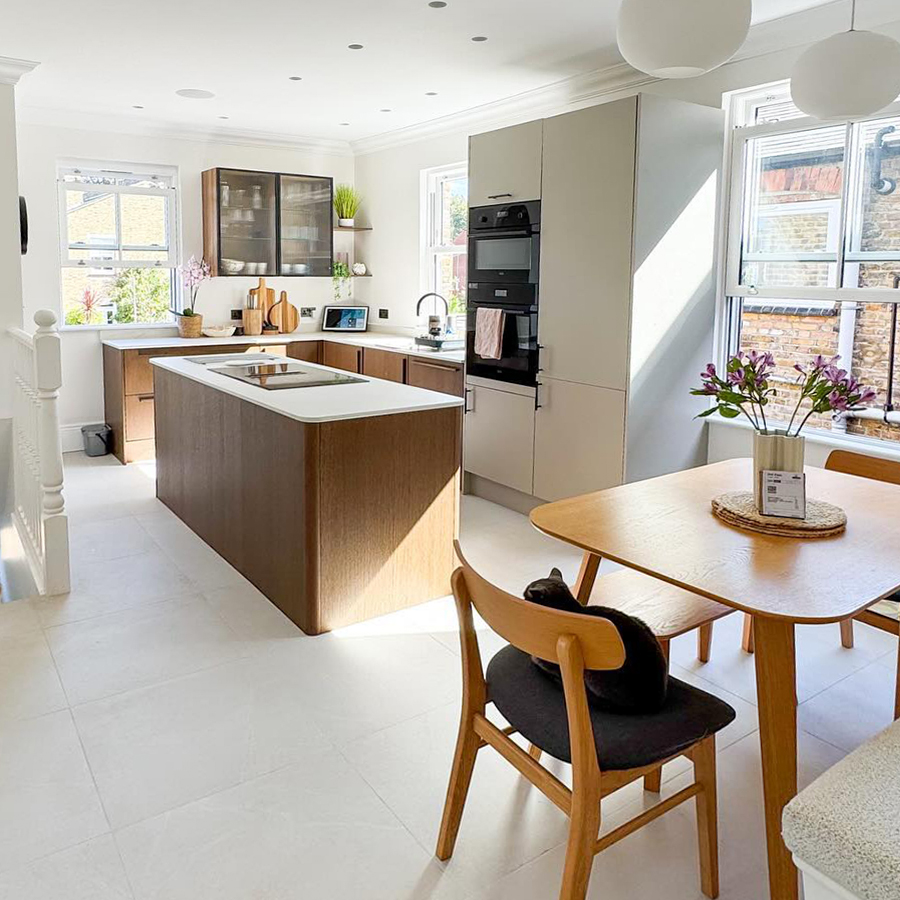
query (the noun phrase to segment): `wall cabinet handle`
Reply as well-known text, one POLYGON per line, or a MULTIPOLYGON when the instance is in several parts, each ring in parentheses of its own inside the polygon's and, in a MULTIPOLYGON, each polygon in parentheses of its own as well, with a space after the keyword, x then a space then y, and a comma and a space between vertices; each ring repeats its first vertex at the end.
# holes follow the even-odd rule
POLYGON ((512 198, 514 194, 510 193, 501 193, 493 195, 488 195, 488 199, 512 198))
POLYGON ((473 388, 465 388, 464 393, 464 414, 467 414, 474 409, 474 407, 470 407, 468 402, 469 394, 473 393, 473 388))
POLYGON ((542 383, 538 381, 535 387, 535 396, 534 400, 535 406, 535 410, 542 408, 542 404, 540 402, 540 390, 542 386, 542 383))

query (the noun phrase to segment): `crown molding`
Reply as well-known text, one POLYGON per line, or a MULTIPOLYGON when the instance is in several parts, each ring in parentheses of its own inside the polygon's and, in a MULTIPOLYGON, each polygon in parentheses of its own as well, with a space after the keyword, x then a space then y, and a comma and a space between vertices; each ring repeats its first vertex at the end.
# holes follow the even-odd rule
POLYGON ((166 139, 175 139, 196 142, 284 149, 323 155, 348 157, 353 155, 349 142, 259 131, 181 126, 161 121, 148 121, 142 117, 127 115, 114 115, 74 110, 22 105, 17 110, 18 121, 22 124, 90 131, 102 131, 120 134, 166 139))
POLYGON ((40 64, 37 62, 0 56, 0 84, 16 85, 21 77, 31 71, 40 64))
POLYGON ((590 105, 606 95, 630 91, 659 80, 640 72, 624 62, 609 67, 580 74, 522 93, 418 124, 352 141, 350 145, 355 155, 368 154, 392 147, 465 131, 470 134, 549 116, 580 106, 590 105))

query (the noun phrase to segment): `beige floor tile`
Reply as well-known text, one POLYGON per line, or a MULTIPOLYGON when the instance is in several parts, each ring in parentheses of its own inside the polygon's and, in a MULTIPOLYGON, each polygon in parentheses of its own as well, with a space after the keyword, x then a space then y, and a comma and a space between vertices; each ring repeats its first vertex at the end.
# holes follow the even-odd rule
POLYGON ((108 825, 95 788, 69 710, 35 718, 5 723, 0 730, 0 872, 20 867, 28 862, 80 843, 108 831, 108 825))
POLYGON ((0 602, 0 638, 15 637, 41 630, 41 624, 37 609, 37 601, 33 599, 20 599, 8 602, 0 602))
POLYGON ((125 611, 48 629, 46 635, 65 689, 72 704, 84 703, 200 670, 238 658, 244 653, 244 645, 207 604, 199 599, 195 602, 173 601, 125 611))
POLYGON ((12 637, 0 637, 0 721, 38 716, 65 708, 68 704, 44 635, 39 631, 12 637))

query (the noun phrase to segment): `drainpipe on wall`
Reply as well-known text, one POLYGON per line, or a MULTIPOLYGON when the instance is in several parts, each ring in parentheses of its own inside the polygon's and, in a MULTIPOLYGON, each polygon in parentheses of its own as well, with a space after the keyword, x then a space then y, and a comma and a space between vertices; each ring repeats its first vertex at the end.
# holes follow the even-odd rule
MULTIPOLYGON (((852 364, 856 322, 859 305, 854 301, 844 301, 841 306, 837 352, 840 356, 845 368, 851 369, 852 364)), ((842 415, 833 421, 832 427, 833 431, 845 433, 847 429, 847 416, 842 415)))

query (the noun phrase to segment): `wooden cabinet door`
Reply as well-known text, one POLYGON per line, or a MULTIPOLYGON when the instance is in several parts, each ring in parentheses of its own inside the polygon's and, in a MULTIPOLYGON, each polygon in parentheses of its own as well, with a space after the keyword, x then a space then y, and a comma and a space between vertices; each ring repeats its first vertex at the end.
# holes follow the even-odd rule
POLYGON ((154 395, 135 395, 125 397, 125 437, 127 442, 154 439, 154 395))
POLYGON ((469 143, 469 207, 542 199, 542 139, 543 121, 537 120, 532 122, 471 136, 469 143))
POLYGON ((467 407, 464 423, 464 464, 467 471, 528 494, 532 493, 533 479, 534 401, 533 397, 477 386, 469 385, 467 407))
POLYGON ((463 364, 439 363, 413 356, 409 356, 407 366, 407 384, 457 396, 462 397, 465 390, 463 364))
POLYGON ((287 354, 290 358, 307 362, 316 363, 321 363, 322 355, 322 341, 311 341, 309 342, 293 342, 288 345, 287 354))
POLYGON ((538 408, 535 415, 534 454, 534 495, 549 501, 608 488, 623 483, 624 464, 625 392, 542 377, 538 390, 538 408))
POLYGON ((542 372, 550 377, 622 390, 627 387, 630 310, 637 99, 633 97, 546 119, 544 128, 543 189, 541 221, 541 294, 538 314, 542 372))
POLYGON ((406 355, 368 347, 363 349, 363 363, 362 374, 372 377, 401 383, 405 382, 406 368, 406 355))
POLYGON ((360 373, 362 349, 351 345, 337 343, 326 340, 323 344, 323 365, 356 373, 360 373))
POLYGON ((163 353, 143 350, 125 350, 124 355, 124 390, 126 395, 153 394, 153 371, 150 361, 152 356, 164 355, 163 353))

